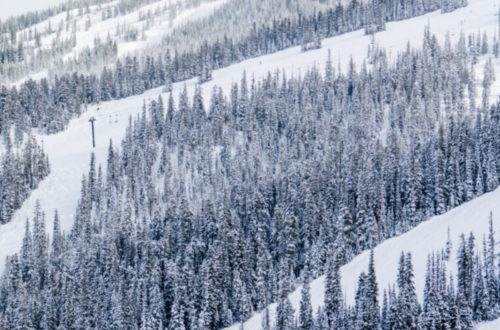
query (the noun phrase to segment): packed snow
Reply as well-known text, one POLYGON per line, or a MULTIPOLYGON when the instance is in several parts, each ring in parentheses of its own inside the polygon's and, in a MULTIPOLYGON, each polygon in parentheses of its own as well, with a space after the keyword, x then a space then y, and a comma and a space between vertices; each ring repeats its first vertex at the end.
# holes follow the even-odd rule
POLYGON ((476 326, 474 329, 477 330, 496 330, 500 329, 500 319, 495 320, 490 322, 484 322, 477 325, 476 326))

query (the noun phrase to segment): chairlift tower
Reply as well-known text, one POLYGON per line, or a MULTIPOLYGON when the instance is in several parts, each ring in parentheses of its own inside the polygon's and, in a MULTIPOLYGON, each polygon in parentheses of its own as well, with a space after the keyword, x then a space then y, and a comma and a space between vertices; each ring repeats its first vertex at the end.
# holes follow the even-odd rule
POLYGON ((96 121, 95 117, 91 117, 89 120, 90 123, 91 121, 92 131, 92 136, 93 148, 95 148, 95 137, 94 126, 94 122, 96 121))

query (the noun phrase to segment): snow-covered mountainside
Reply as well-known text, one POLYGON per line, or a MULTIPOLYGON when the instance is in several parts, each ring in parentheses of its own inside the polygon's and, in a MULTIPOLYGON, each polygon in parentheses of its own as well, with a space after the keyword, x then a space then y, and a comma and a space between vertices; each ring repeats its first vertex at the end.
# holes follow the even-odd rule
MULTIPOLYGON (((130 117, 134 118, 141 113, 143 104, 157 99, 160 94, 166 102, 169 94, 162 88, 156 88, 139 95, 89 106, 82 115, 71 120, 64 131, 51 135, 35 134, 50 159, 51 171, 15 213, 11 221, 0 226, 0 273, 6 268, 3 262, 7 256, 18 253, 22 245, 26 219, 31 219, 37 201, 48 216, 46 226, 48 232, 53 228, 53 210, 58 210, 62 229, 68 233, 72 228, 81 191, 82 177, 88 172, 90 155, 94 151, 98 165, 102 164, 105 175, 110 139, 118 146, 125 136, 130 117), (95 149, 92 145, 91 119, 95 119, 95 149)), ((460 33, 487 33, 489 38, 497 34, 498 22, 498 3, 494 0, 469 0, 469 6, 444 14, 438 11, 422 16, 398 22, 387 23, 386 31, 378 32, 373 38, 361 30, 323 40, 321 49, 302 52, 300 47, 291 48, 268 55, 248 60, 213 72, 212 80, 201 84, 203 100, 207 109, 215 87, 220 87, 226 96, 231 94, 233 86, 245 75, 258 81, 279 68, 289 77, 298 77, 314 66, 319 67, 323 73, 330 49, 333 61, 343 73, 348 71, 350 59, 359 67, 366 61, 369 48, 375 45, 387 49, 390 60, 395 60, 399 52, 409 47, 420 48, 427 26, 443 45, 447 36, 453 45, 458 41, 460 33)), ((500 187, 439 216, 435 216, 402 235, 388 239, 374 248, 375 266, 379 288, 379 302, 383 299, 383 290, 397 281, 399 259, 402 252, 410 252, 413 258, 415 287, 419 300, 423 300, 426 266, 428 254, 445 249, 449 232, 453 249, 445 267, 449 273, 457 274, 457 251, 461 234, 473 233, 480 247, 481 238, 488 234, 488 217, 492 211, 494 231, 500 234, 500 187)), ((151 43, 157 42, 175 25, 203 17, 229 0, 206 1, 177 15, 170 23, 168 11, 154 19, 155 24, 144 30, 144 40, 121 43, 118 50, 119 54, 139 50, 151 43)), ((142 13, 138 11, 116 18, 110 18, 101 22, 101 13, 96 10, 75 22, 79 44, 64 56, 71 57, 86 46, 92 47, 94 36, 99 35, 103 39, 120 24, 142 27, 142 13)), ((368 268, 370 253, 365 251, 341 268, 343 294, 348 305, 354 305, 359 275, 368 268)), ((315 312, 324 302, 325 276, 311 281, 311 301, 315 312)), ((194 95, 199 83, 198 78, 173 84, 173 95, 178 105, 181 92, 185 87, 190 96, 194 95)), ((478 58, 478 63, 474 66, 477 86, 479 90, 477 100, 481 102, 483 67, 493 53, 491 49, 478 58)), ((261 330, 263 312, 257 312, 244 323, 244 330, 261 330)), ((301 286, 288 296, 297 314, 301 299, 301 286)), ((498 320, 477 325, 476 329, 482 330, 497 329, 500 325, 498 320)), ((500 94, 500 79, 491 88, 490 101, 494 101, 500 94)), ((161 1, 141 10, 160 9, 170 5, 172 1, 161 1)), ((55 35, 50 33, 40 41, 49 48, 55 35)), ((277 304, 271 304, 268 309, 270 319, 274 320, 277 304)), ((500 77, 500 62, 495 58, 493 65, 496 76, 500 77)), ((43 22, 36 28, 48 30, 48 22, 43 22)), ((242 329, 239 323, 225 329, 231 330, 242 329)), ((61 14, 55 20, 65 19, 65 14, 61 14)))
MULTIPOLYGON (((428 255, 445 249, 449 230, 453 248, 449 260, 446 264, 447 271, 457 275, 456 251, 459 245, 459 235, 473 233, 480 245, 482 237, 488 235, 488 220, 491 211, 493 215, 494 227, 498 241, 500 230, 500 188, 474 200, 458 207, 447 213, 433 218, 402 235, 385 241, 374 249, 377 279, 379 286, 379 298, 382 302, 384 289, 396 282, 399 258, 402 252, 411 252, 415 273, 415 289, 421 302, 424 290, 425 274, 428 255)), ((370 253, 366 251, 341 268, 342 288, 347 303, 353 305, 359 276, 363 271, 367 271, 370 253)), ((323 276, 311 282, 311 300, 315 310, 323 305, 324 299, 325 277, 323 276)), ((244 328, 251 330, 260 330, 262 323, 262 313, 257 313, 245 323, 244 328)), ((294 308, 298 314, 301 295, 301 287, 288 296, 294 308)), ((479 330, 497 329, 498 321, 477 326, 479 330)), ((274 319, 276 304, 272 304, 269 309, 270 319, 274 319)), ((226 329, 238 330, 240 325, 236 324, 226 329)))
POLYGON ((183 53, 197 48, 205 42, 213 43, 227 38, 237 39, 255 23, 259 26, 272 20, 285 17, 297 18, 299 12, 303 15, 309 15, 318 10, 325 10, 333 5, 333 0, 323 1, 293 2, 281 0, 247 2, 226 0, 176 0, 108 1, 83 0, 79 2, 74 2, 70 8, 53 10, 46 18, 41 19, 35 15, 36 21, 30 24, 30 20, 24 19, 19 27, 12 17, 0 27, 0 54, 4 44, 8 49, 7 60, 0 55, 0 82, 18 84, 29 78, 39 79, 76 71, 80 73, 100 72, 103 66, 112 66, 117 58, 122 59, 127 56, 155 55, 160 47, 175 52, 183 53))
MULTIPOLYGON (((59 210, 64 229, 70 230, 79 194, 81 176, 88 170, 88 160, 91 152, 95 151, 98 162, 104 163, 109 140, 120 141, 124 135, 128 117, 139 114, 144 99, 156 99, 163 89, 159 88, 141 95, 89 107, 87 112, 80 117, 71 121, 69 127, 63 132, 48 136, 42 135, 37 137, 42 141, 52 164, 52 172, 40 185, 15 215, 12 221, 0 228, 0 261, 20 248, 25 219, 31 215, 36 200, 40 200, 43 208, 47 214, 51 214, 55 208, 59 210), (91 127, 88 121, 90 117, 96 117, 96 149, 91 148, 91 127)), ((239 81, 244 71, 250 77, 260 78, 277 69, 283 69, 289 75, 298 75, 314 65, 324 66, 328 55, 327 49, 331 50, 333 62, 339 63, 345 71, 351 58, 360 65, 365 59, 368 47, 372 39, 361 31, 351 33, 324 40, 322 49, 302 53, 297 46, 277 53, 248 60, 214 72, 212 80, 202 85, 204 100, 208 104, 213 87, 217 86, 228 92, 234 82, 239 81)), ((405 21, 387 24, 387 31, 376 34, 376 40, 379 45, 391 50, 394 55, 400 50, 404 50, 409 42, 415 47, 419 48, 427 23, 439 39, 444 40, 447 32, 456 40, 461 29, 466 33, 477 32, 478 28, 492 36, 497 25, 496 2, 489 0, 472 0, 467 8, 459 9, 452 13, 444 14, 437 12, 405 21)), ((173 96, 177 97, 185 84, 189 94, 193 96, 198 80, 193 79, 185 82, 174 84, 173 96)), ((478 85, 482 74, 482 63, 487 57, 483 55, 482 60, 476 67, 476 74, 478 85)), ((500 94, 500 82, 492 87, 492 100, 500 94)), ((495 65, 496 76, 500 76, 500 66, 495 65)), ((169 94, 163 93, 165 100, 169 94)), ((0 270, 5 266, 0 262, 0 270)), ((49 219, 48 229, 52 227, 49 219)))
POLYGON ((108 3, 69 10, 51 17, 16 33, 16 41, 22 42, 24 50, 24 56, 29 63, 33 63, 31 69, 21 66, 22 72, 29 70, 29 76, 15 80, 3 78, 3 81, 19 83, 29 78, 38 79, 49 75, 65 73, 62 67, 84 69, 82 65, 88 53, 101 52, 111 53, 104 56, 99 56, 98 60, 85 65, 94 70, 101 70, 102 66, 109 65, 116 58, 128 54, 139 54, 142 48, 159 44, 164 37, 168 35, 175 29, 189 22, 202 19, 213 14, 216 9, 229 0, 192 1, 160 0, 151 2, 137 8, 125 9, 123 14, 119 12, 120 3, 112 1, 108 3), (103 51, 104 45, 116 44, 116 49, 103 51), (33 59, 42 56, 48 60, 33 59), (61 61, 66 62, 65 66, 61 66, 61 61), (52 55, 55 59, 49 60, 52 55))

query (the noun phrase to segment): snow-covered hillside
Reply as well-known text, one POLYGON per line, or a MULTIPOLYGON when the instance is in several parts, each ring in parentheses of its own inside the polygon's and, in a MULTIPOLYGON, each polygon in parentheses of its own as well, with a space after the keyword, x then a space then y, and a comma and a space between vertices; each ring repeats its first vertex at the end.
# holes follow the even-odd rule
MULTIPOLYGON (((64 132, 48 136, 39 135, 38 139, 43 141, 45 150, 49 155, 52 166, 52 172, 16 213, 11 222, 0 227, 0 271, 4 269, 3 259, 20 249, 26 219, 31 217, 36 201, 40 200, 43 209, 47 215, 47 228, 52 229, 52 214, 57 207, 62 223, 62 229, 68 231, 71 227, 79 194, 82 175, 87 172, 91 152, 95 151, 98 163, 105 164, 109 139, 118 142, 123 138, 129 117, 140 113, 144 99, 156 99, 162 92, 159 88, 140 95, 91 107, 79 118, 72 120, 64 132), (96 148, 92 149, 90 117, 96 117, 96 148)), ((440 216, 435 217, 403 235, 386 241, 375 249, 377 277, 381 290, 396 279, 398 261, 401 251, 412 252, 415 269, 416 288, 420 298, 422 294, 425 265, 428 253, 444 248, 449 227, 455 252, 460 234, 473 232, 478 239, 487 231, 488 214, 492 211, 496 231, 500 233, 500 188, 493 192, 476 199, 440 216)), ((298 47, 243 62, 213 73, 213 80, 203 85, 204 97, 206 103, 214 86, 218 86, 228 93, 234 81, 239 81, 243 72, 257 79, 278 68, 286 71, 288 75, 297 75, 314 65, 323 66, 327 58, 327 49, 331 49, 333 60, 345 69, 351 56, 356 63, 361 64, 365 59, 371 39, 360 30, 323 41, 323 49, 302 53, 298 47)), ((376 35, 375 40, 380 46, 388 48, 394 56, 410 42, 415 47, 419 47, 424 34, 424 28, 428 23, 439 39, 443 40, 448 32, 453 40, 457 40, 460 32, 475 33, 480 29, 492 37, 499 23, 495 14, 498 9, 496 0, 470 0, 469 6, 448 14, 437 12, 405 21, 387 24, 387 30, 376 35)), ((367 251, 342 268, 343 289, 349 304, 353 303, 358 274, 367 268, 368 256, 367 251)), ((324 278, 318 278, 312 284, 312 299, 315 309, 323 303, 324 278)), ((193 94, 197 81, 194 79, 173 85, 176 97, 185 85, 188 89, 189 95, 193 94)), ((247 323, 245 329, 260 330, 260 314, 256 314, 247 323)), ((297 311, 300 298, 300 287, 289 297, 297 311)), ((92 40, 94 33, 101 31, 97 23, 92 25, 92 33, 83 33, 81 38, 92 40)), ((478 81, 480 82, 485 55, 476 67, 478 81)), ((447 264, 448 271, 455 272, 455 253, 447 264)), ((492 87, 492 99, 500 94, 500 82, 492 87)), ((484 324, 479 329, 496 329, 495 323, 484 324)), ((196 12, 186 13, 184 17, 198 17, 196 12)), ((495 62, 495 69, 500 77, 500 65, 495 62)), ((214 6, 226 0, 220 0, 210 4, 214 6)), ((276 306, 272 305, 270 309, 272 315, 276 306)), ((135 49, 140 44, 129 44, 135 49)), ((228 329, 239 329, 237 324, 228 329)), ((103 24, 103 33, 108 34, 103 24)), ((108 26, 114 28, 117 22, 108 26)))
MULTIPOLYGON (((210 15, 228 0, 201 1, 198 6, 193 6, 191 1, 173 0, 159 0, 123 15, 116 15, 115 13, 118 2, 113 2, 103 5, 89 7, 87 12, 81 12, 77 9, 61 13, 17 33, 17 40, 25 40, 24 47, 34 47, 36 53, 42 50, 49 50, 54 47, 54 43, 75 38, 75 45, 60 57, 64 60, 72 59, 76 61, 85 49, 91 50, 95 48, 96 38, 105 41, 109 39, 117 43, 117 56, 122 56, 131 53, 135 53, 147 46, 158 44, 164 36, 168 35, 176 28, 191 21, 201 19, 210 15), (32 38, 34 31, 42 34, 38 41, 32 38)), ((43 70, 33 73, 17 82, 18 84, 30 77, 36 79, 47 76, 49 70, 55 68, 50 65, 43 70)), ((108 65, 111 63, 94 63, 101 65, 108 65)))
MULTIPOLYGON (((493 212, 493 223, 497 241, 500 237, 500 188, 493 192, 486 194, 447 213, 433 218, 402 235, 385 241, 374 249, 376 265, 376 273, 379 286, 379 297, 381 302, 384 289, 396 282, 399 258, 402 252, 410 252, 415 270, 415 287, 420 301, 422 301, 427 257, 429 253, 440 251, 445 248, 448 228, 450 229, 450 237, 453 245, 453 249, 449 261, 445 264, 449 273, 456 274, 456 253, 459 243, 459 236, 463 233, 467 234, 472 232, 478 241, 481 242, 483 235, 487 235, 489 213, 493 212)), ((342 268, 342 288, 348 305, 353 305, 359 273, 368 269, 369 251, 366 251, 342 268)), ((324 276, 311 282, 311 290, 312 302, 315 309, 323 305, 324 297, 324 276)), ((245 323, 245 329, 254 330, 259 330, 261 326, 261 314, 256 314, 245 323)), ((299 288, 289 296, 294 309, 298 313, 301 296, 299 288)), ((499 321, 491 323, 486 323, 477 329, 483 330, 498 329, 499 321)), ((276 304, 272 304, 269 309, 271 321, 274 319, 276 304)), ((234 325, 227 330, 239 330, 239 325, 234 325)))
MULTIPOLYGON (((156 99, 162 90, 157 88, 141 95, 90 107, 86 113, 79 118, 72 120, 66 131, 48 136, 38 136, 44 143, 45 150, 49 155, 52 166, 52 172, 16 213, 11 222, 0 227, 0 260, 13 253, 17 252, 21 244, 25 220, 31 216, 36 200, 40 200, 44 211, 51 216, 57 207, 61 217, 63 229, 70 230, 73 220, 73 216, 79 194, 81 176, 87 172, 91 152, 95 151, 99 163, 104 163, 109 140, 119 141, 123 138, 128 117, 140 113, 144 99, 156 99), (89 117, 96 116, 96 148, 92 149, 89 117)), ((202 85, 205 103, 209 101, 209 96, 214 86, 220 87, 225 91, 229 91, 233 83, 239 81, 244 71, 257 79, 276 69, 283 69, 290 75, 297 75, 314 65, 323 66, 327 58, 327 49, 331 50, 334 63, 337 62, 345 69, 351 56, 360 65, 365 59, 368 47, 371 41, 369 36, 364 35, 364 31, 358 31, 324 40, 322 49, 302 53, 299 46, 273 54, 245 61, 213 73, 213 80, 202 85)), ((430 24, 431 31, 443 41, 448 30, 456 40, 461 26, 465 33, 487 30, 489 35, 493 35, 497 23, 496 10, 496 2, 492 0, 471 0, 469 6, 448 14, 437 12, 405 21, 387 24, 387 30, 376 35, 378 45, 391 49, 393 55, 405 48, 410 41, 415 47, 420 46, 426 24, 430 24)), ((188 88, 189 95, 193 95, 197 78, 174 85, 174 96, 178 96, 184 85, 188 88)), ((492 87, 492 98, 497 97, 500 91, 500 83, 492 87)), ((482 73, 482 67, 479 63, 476 70, 478 81, 482 73)), ((52 217, 48 217, 48 228, 51 228, 52 217)), ((497 76, 500 76, 500 66, 496 65, 497 76)), ((0 261, 0 271, 5 266, 0 261)))
MULTIPOLYGON (((229 0, 219 0, 203 2, 198 6, 191 8, 184 6, 183 0, 161 0, 143 7, 126 15, 121 15, 103 20, 102 13, 107 11, 108 7, 114 8, 115 2, 100 7, 94 6, 90 8, 90 13, 79 14, 77 8, 71 11, 72 17, 70 23, 76 27, 77 46, 66 56, 71 56, 86 47, 93 47, 94 39, 98 37, 105 40, 108 35, 118 41, 119 55, 123 55, 131 51, 135 51, 150 43, 158 42, 162 37, 170 32, 175 28, 191 20, 198 19, 211 14, 219 6, 229 0), (144 41, 140 36, 138 41, 127 41, 117 36, 117 26, 137 29, 140 33, 145 28, 144 41), (153 24, 146 27, 144 22, 148 14, 153 18, 153 24), (175 4, 175 14, 172 14, 172 9, 175 4)), ((54 31, 41 39, 42 47, 49 47, 56 36, 62 39, 70 37, 72 31, 64 28, 59 35, 56 31, 61 21, 66 27, 67 13, 62 13, 32 27, 28 30, 18 32, 18 37, 31 30, 46 31, 50 27, 54 31)))

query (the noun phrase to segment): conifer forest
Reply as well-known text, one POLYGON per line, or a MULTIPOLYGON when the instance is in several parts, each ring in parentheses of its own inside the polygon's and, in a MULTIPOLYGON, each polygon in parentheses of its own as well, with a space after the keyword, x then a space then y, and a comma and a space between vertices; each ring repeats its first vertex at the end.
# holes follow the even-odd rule
POLYGON ((6 0, 0 0, 0 330, 500 330, 500 79, 500 2, 491 0, 59 0, 44 9, 15 13, 6 0))

